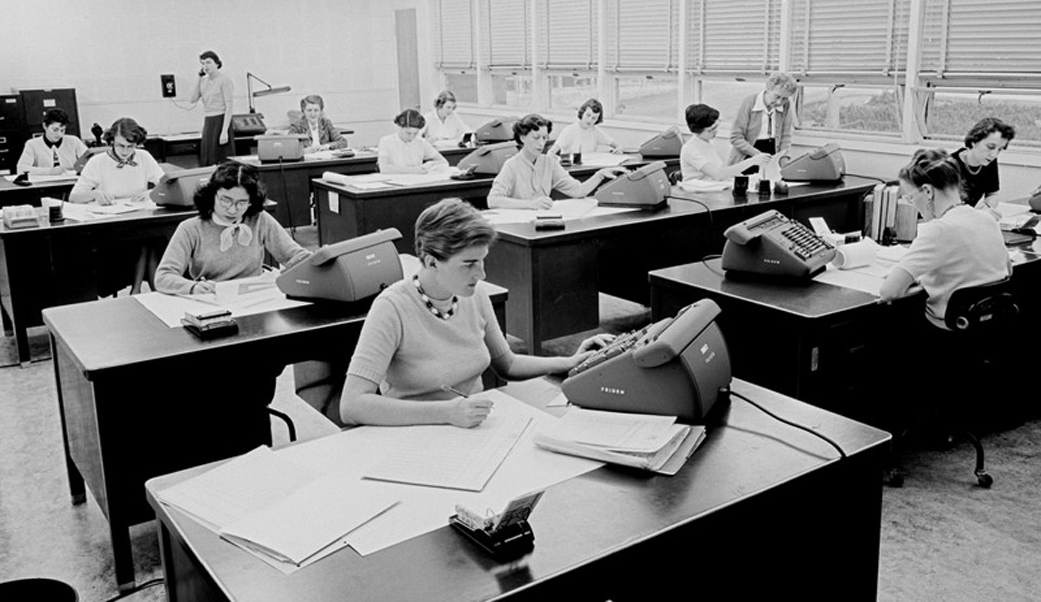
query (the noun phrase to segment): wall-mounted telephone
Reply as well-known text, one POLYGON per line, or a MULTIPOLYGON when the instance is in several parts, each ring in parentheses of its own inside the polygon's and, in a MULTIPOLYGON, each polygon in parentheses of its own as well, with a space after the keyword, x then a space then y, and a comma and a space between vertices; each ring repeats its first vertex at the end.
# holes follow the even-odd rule
POLYGON ((724 232, 726 240, 722 257, 722 268, 728 272, 747 273, 794 278, 810 278, 822 271, 835 255, 834 247, 801 223, 790 219, 775 210, 771 210, 732 226, 724 232))
POLYGON ((730 385, 731 370, 727 346, 715 319, 721 311, 718 305, 707 298, 683 308, 674 318, 666 318, 644 328, 619 336, 609 345, 599 350, 571 371, 562 385, 562 390, 569 401, 579 406, 604 410, 676 416, 685 423, 704 424, 722 389, 730 385))

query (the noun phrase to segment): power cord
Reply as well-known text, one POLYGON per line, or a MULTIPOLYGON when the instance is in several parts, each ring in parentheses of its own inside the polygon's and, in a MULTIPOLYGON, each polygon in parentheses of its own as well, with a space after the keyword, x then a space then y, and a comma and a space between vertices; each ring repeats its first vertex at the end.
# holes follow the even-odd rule
POLYGON ((823 434, 803 425, 790 421, 775 414, 768 410, 758 403, 741 394, 730 389, 730 395, 738 397, 778 421, 785 424, 807 432, 825 441, 837 450, 843 460, 848 456, 844 451, 835 441, 823 434))
POLYGON ((678 196, 670 195, 666 195, 664 198, 668 200, 669 199, 681 200, 691 202, 702 206, 705 210, 709 220, 710 230, 713 226, 713 217, 712 210, 703 202, 699 200, 687 197, 678 196))
POLYGON ((710 260, 719 258, 723 257, 719 254, 710 254, 702 257, 701 262, 707 269, 720 276, 725 277, 725 273, 720 270, 716 269, 707 263, 710 260))
POLYGON ((857 177, 874 180, 879 182, 885 184, 891 183, 891 181, 881 178, 874 176, 865 175, 852 173, 847 173, 844 175, 857 177))
POLYGON ((163 583, 165 579, 161 578, 156 578, 135 586, 131 589, 121 593, 105 601, 106 602, 114 602, 143 591, 145 589, 150 588, 163 583))

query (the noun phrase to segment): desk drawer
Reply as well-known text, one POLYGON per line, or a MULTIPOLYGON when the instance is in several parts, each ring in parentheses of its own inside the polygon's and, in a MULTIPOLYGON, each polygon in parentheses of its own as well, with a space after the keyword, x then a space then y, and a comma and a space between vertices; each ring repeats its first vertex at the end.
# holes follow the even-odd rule
POLYGON ((0 95, 0 131, 11 130, 19 131, 24 130, 24 115, 21 101, 19 96, 11 95, 0 95))
POLYGON ((25 136, 23 132, 19 131, 11 131, 0 131, 0 171, 9 171, 13 173, 24 146, 25 140, 25 136))

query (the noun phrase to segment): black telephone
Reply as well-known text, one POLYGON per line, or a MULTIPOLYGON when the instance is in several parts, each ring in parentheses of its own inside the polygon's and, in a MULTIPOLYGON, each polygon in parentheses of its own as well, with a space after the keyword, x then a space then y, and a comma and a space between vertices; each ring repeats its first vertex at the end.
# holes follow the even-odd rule
POLYGON ((204 70, 202 69, 200 69, 198 73, 199 77, 204 77, 206 74, 204 70))
POLYGON ((732 226, 724 232, 726 239, 722 257, 722 267, 729 273, 750 273, 773 276, 808 279, 825 269, 826 265, 835 257, 835 248, 802 224, 786 217, 775 210, 771 210, 732 226))

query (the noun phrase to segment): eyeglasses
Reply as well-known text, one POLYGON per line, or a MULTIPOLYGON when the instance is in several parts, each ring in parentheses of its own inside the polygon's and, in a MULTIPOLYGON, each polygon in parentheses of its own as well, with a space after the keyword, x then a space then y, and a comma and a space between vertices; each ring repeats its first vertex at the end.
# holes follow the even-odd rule
POLYGON ((113 146, 121 150, 131 150, 136 148, 136 144, 132 143, 120 143, 114 141, 113 146))
POLYGON ((250 204, 250 200, 237 200, 219 195, 218 194, 217 200, 223 208, 228 209, 232 209, 232 208, 240 210, 247 208, 250 204))

